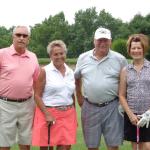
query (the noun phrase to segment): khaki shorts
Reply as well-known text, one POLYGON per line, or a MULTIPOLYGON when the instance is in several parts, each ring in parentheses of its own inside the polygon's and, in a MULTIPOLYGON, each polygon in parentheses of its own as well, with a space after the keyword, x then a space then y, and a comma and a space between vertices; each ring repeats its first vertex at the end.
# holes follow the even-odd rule
POLYGON ((11 102, 5 101, 0 99, 0 147, 9 147, 16 143, 23 145, 30 145, 31 143, 32 124, 33 120, 35 104, 34 103, 33 98, 30 98, 30 99, 24 102, 19 103, 17 102, 11 102))

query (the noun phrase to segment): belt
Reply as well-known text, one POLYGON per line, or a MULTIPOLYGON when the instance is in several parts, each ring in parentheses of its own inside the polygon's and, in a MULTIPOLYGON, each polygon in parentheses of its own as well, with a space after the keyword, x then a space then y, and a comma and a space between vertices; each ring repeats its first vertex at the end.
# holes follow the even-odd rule
POLYGON ((98 107, 102 107, 106 106, 112 102, 118 99, 118 97, 115 98, 109 101, 102 103, 94 103, 89 101, 88 98, 85 98, 86 101, 90 104, 94 105, 98 107))
POLYGON ((65 111, 75 106, 72 104, 71 105, 67 105, 57 106, 45 106, 49 108, 54 108, 58 110, 65 111))
POLYGON ((19 103, 24 102, 31 98, 33 96, 31 96, 27 98, 16 99, 12 99, 5 97, 0 96, 0 99, 5 101, 14 102, 18 102, 19 103))

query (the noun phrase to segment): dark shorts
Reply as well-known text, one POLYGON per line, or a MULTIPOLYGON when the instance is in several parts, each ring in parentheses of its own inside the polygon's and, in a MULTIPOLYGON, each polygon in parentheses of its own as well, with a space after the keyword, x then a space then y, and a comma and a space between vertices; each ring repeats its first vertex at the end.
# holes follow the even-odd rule
MULTIPOLYGON (((136 142, 136 135, 137 137, 136 129, 137 127, 131 123, 126 113, 124 115, 124 139, 128 141, 135 142, 136 142)), ((140 128, 139 131, 139 142, 150 142, 150 124, 148 128, 144 127, 146 126, 140 128)))

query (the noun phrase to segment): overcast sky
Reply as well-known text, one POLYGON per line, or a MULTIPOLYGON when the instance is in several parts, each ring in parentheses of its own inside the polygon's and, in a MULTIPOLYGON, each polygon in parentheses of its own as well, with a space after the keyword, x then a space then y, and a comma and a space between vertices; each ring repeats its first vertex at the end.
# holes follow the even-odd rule
POLYGON ((105 11, 110 13, 113 17, 118 18, 119 18, 125 22, 127 21, 127 22, 131 20, 135 14, 139 13, 144 16, 150 13, 150 0, 0 0, 0 26, 4 26, 8 28, 14 25, 29 25, 33 26, 37 23, 41 23, 44 19, 49 17, 50 15, 55 16, 53 15, 57 14, 62 11, 64 12, 66 19, 70 24, 75 22, 74 21, 74 13, 81 9, 86 10, 87 8, 96 7, 96 11, 99 12, 103 9, 105 9, 105 11))

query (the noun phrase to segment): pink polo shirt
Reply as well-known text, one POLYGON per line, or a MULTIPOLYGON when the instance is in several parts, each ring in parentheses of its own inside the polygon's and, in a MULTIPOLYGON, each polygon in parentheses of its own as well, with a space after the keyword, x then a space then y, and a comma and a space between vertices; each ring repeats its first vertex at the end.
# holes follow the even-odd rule
POLYGON ((24 54, 20 55, 18 55, 13 46, 12 44, 11 46, 6 48, 0 49, 0 96, 9 98, 13 99, 22 98, 27 98, 32 95, 33 89, 33 80, 34 82, 37 78, 39 73, 39 66, 37 58, 35 54, 27 50, 26 50, 24 54))

